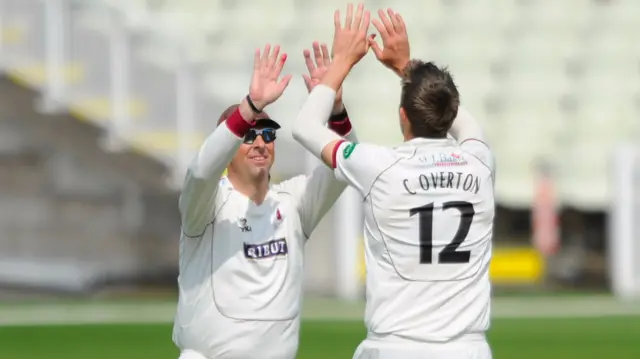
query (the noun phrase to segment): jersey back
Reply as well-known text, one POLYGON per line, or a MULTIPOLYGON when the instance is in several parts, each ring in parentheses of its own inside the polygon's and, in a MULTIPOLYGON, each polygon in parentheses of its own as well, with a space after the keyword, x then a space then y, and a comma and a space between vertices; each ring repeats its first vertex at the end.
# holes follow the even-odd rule
MULTIPOLYGON (((493 167, 452 140, 431 140, 416 139, 392 150, 375 146, 352 149, 352 153, 343 162, 354 161, 356 154, 371 163, 369 173, 350 171, 349 176, 360 177, 365 209, 365 256, 367 268, 367 292, 366 323, 371 335, 391 335, 419 342, 446 342, 468 334, 483 333, 488 328, 490 312, 490 283, 488 275, 494 214, 493 181, 493 167)), ((347 166, 337 172, 347 173, 347 166)))

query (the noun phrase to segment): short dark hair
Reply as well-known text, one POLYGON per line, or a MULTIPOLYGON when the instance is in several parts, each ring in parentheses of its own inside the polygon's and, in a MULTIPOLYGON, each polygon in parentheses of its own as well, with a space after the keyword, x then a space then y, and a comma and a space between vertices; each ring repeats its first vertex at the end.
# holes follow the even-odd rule
POLYGON ((428 138, 445 138, 457 115, 460 100, 458 91, 452 77, 446 67, 440 68, 431 62, 425 62, 418 60, 412 60, 404 70, 402 81, 401 101, 400 105, 404 110, 410 124, 413 136, 428 138))

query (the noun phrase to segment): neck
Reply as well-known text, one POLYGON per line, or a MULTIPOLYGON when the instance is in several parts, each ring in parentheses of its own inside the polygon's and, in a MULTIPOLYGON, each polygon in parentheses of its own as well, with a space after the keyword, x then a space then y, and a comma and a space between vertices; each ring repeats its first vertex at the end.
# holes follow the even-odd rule
POLYGON ((268 173, 254 177, 248 176, 242 176, 235 172, 229 169, 228 178, 235 190, 239 192, 247 197, 256 204, 259 205, 264 201, 269 189, 269 177, 268 173))

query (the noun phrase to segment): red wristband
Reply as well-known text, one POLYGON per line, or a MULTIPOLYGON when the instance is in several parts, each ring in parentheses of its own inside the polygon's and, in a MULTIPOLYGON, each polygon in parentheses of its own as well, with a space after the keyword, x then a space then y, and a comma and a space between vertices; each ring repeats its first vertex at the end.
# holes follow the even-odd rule
POLYGON ((341 121, 330 121, 329 124, 329 128, 339 135, 341 136, 345 136, 349 134, 352 130, 352 126, 348 117, 344 117, 346 118, 341 121))
POLYGON ((254 126, 255 122, 250 123, 244 120, 240 113, 239 109, 236 109, 225 121, 228 128, 235 135, 240 138, 244 137, 247 132, 254 126))

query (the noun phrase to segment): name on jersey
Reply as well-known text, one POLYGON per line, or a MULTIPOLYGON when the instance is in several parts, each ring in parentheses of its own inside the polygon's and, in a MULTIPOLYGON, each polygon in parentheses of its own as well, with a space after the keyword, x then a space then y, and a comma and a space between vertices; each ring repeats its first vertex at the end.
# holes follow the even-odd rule
POLYGON ((414 195, 418 193, 418 191, 432 191, 438 189, 451 189, 460 190, 477 194, 480 189, 481 182, 478 176, 468 173, 443 171, 441 172, 433 172, 425 174, 421 174, 416 178, 403 180, 403 185, 407 193, 414 195))
POLYGON ((244 249, 245 257, 251 259, 260 259, 286 255, 288 252, 287 243, 285 237, 280 239, 276 239, 265 243, 257 244, 250 244, 244 243, 244 249))

